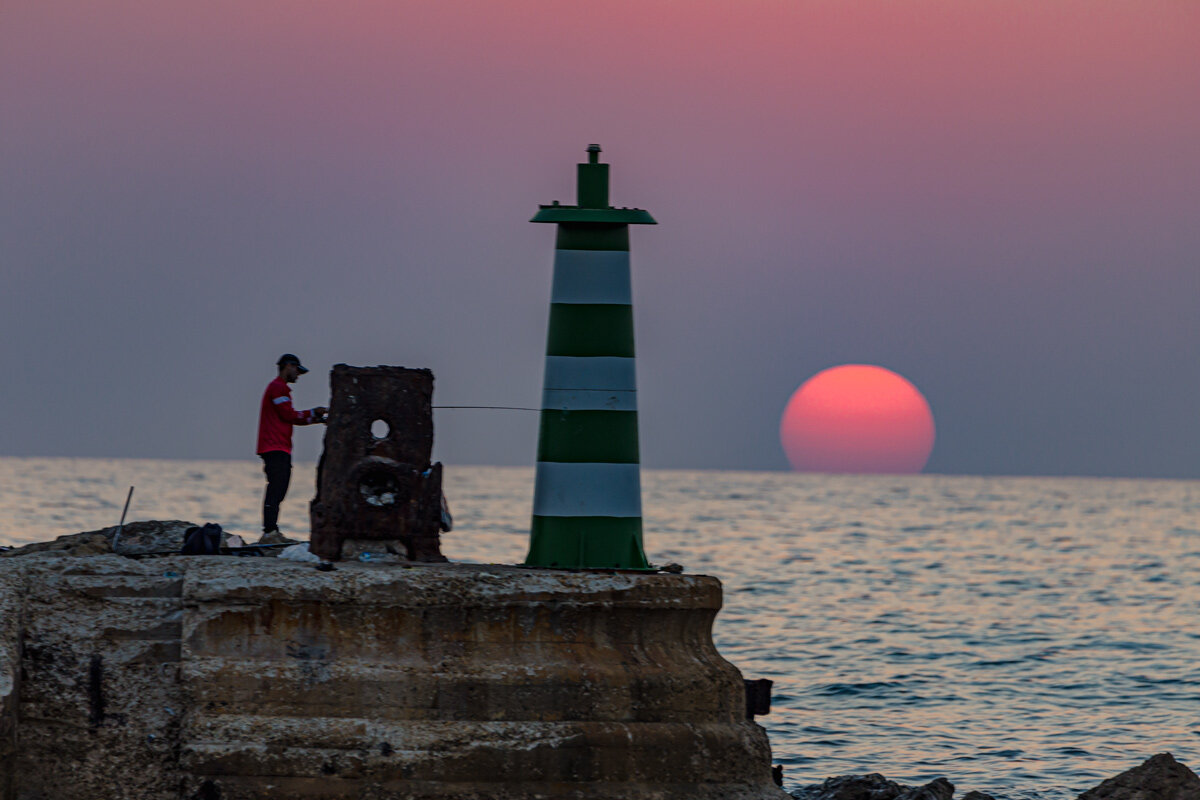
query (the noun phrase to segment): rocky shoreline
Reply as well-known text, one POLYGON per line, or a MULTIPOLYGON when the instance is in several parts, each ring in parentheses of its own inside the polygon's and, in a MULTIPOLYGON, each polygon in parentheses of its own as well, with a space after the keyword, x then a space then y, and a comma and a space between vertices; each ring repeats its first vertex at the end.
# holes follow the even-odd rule
MULTIPOLYGON (((1171 753, 1161 753, 1079 795, 1077 800, 1200 800, 1200 778, 1190 769, 1176 760, 1171 753)), ((945 778, 938 778, 925 785, 916 787, 902 785, 874 774, 840 776, 790 792, 793 800, 953 800, 956 787, 945 778)), ((999 800, 991 795, 978 791, 968 791, 959 800, 999 800)))

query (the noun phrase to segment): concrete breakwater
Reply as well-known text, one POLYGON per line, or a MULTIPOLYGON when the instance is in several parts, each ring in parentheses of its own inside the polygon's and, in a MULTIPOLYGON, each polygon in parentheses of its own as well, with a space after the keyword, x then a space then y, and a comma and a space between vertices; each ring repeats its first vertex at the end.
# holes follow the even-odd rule
POLYGON ((787 796, 771 780, 769 746, 763 729, 747 718, 742 676, 714 649, 710 626, 721 604, 721 583, 706 576, 548 571, 497 566, 345 564, 330 574, 310 566, 268 558, 75 556, 47 552, 0 560, 0 799, 9 800, 96 798, 497 798, 778 800, 787 796))

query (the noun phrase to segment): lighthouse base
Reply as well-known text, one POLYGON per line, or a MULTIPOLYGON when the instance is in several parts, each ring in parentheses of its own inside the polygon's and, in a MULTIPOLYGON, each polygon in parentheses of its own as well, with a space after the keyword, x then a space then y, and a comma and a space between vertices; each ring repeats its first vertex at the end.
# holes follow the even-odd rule
POLYGON ((69 557, 35 554, 0 561, 0 657, 0 799, 125 797, 215 800, 320 798, 529 800, 540 798, 591 800, 786 800, 771 780, 769 747, 764 730, 747 718, 742 675, 714 649, 710 628, 721 602, 721 584, 712 577, 628 573, 600 574, 472 565, 342 564, 334 573, 273 559, 174 557, 136 561, 116 556, 69 557))

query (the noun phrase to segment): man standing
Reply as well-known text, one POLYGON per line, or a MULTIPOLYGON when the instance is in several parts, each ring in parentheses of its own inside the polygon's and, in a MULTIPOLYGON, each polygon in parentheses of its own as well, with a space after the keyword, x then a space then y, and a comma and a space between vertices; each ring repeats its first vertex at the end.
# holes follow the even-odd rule
POLYGON ((277 522, 281 503, 285 496, 290 482, 291 469, 292 429, 294 425, 306 425, 325 422, 328 408, 322 407, 301 411, 293 409, 289 385, 309 370, 302 366, 297 356, 289 353, 281 356, 277 361, 278 375, 266 388, 261 403, 257 445, 257 454, 262 458, 267 481, 263 509, 263 526, 264 538, 273 533, 278 535, 277 522))

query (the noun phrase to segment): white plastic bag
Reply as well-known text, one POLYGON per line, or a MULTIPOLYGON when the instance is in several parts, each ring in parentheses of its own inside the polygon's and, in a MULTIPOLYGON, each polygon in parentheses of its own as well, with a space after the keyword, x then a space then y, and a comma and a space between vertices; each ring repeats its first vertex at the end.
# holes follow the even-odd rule
POLYGON ((319 557, 309 551, 309 543, 303 543, 284 548, 277 558, 302 562, 311 562, 315 563, 320 561, 319 557))

